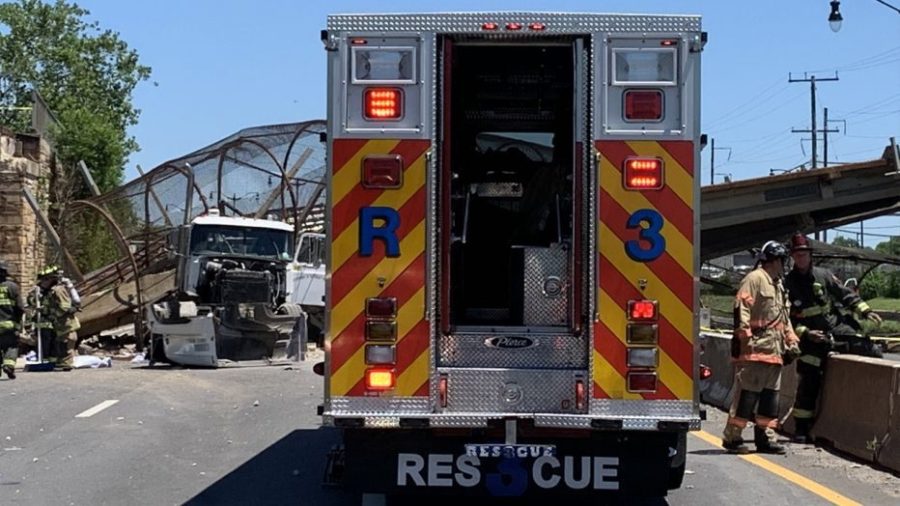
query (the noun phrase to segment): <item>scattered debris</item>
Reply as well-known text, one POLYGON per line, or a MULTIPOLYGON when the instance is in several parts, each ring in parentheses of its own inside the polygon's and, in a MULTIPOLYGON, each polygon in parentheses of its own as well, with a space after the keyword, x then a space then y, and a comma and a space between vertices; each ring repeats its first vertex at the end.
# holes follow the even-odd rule
POLYGON ((260 403, 259 402, 257 399, 256 401, 254 401, 253 405, 254 407, 258 407, 260 403))
POLYGON ((116 420, 119 421, 125 420, 125 417, 121 416, 119 417, 117 417, 116 420))
POLYGON ((88 368, 107 368, 112 366, 112 359, 109 357, 102 358, 94 355, 75 355, 73 362, 73 367, 77 369, 88 368))
POLYGON ((685 470, 684 474, 687 475, 691 475, 695 474, 695 472, 691 470, 685 470))

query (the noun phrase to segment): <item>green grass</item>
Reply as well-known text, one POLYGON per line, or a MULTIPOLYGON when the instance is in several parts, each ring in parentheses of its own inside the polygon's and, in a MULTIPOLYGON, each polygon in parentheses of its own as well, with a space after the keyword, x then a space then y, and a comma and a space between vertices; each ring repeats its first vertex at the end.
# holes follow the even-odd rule
POLYGON ((731 314, 733 309, 734 299, 734 295, 701 294, 701 302, 706 307, 710 307, 714 313, 726 313, 731 314))
POLYGON ((900 312, 900 299, 886 298, 876 298, 867 301, 871 308, 876 311, 885 311, 900 312))

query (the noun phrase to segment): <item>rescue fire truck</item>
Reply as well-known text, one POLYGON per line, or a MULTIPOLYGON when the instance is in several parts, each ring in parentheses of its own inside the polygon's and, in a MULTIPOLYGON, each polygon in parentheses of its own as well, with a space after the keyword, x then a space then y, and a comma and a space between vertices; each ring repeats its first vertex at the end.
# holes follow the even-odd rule
POLYGON ((504 496, 578 494, 663 495, 683 481, 686 432, 699 429, 697 321, 699 254, 700 53, 706 41, 698 16, 503 12, 496 13, 330 15, 321 37, 328 55, 328 231, 325 362, 316 368, 325 376, 324 424, 341 429, 342 443, 330 454, 327 477, 373 497, 409 494, 504 496))

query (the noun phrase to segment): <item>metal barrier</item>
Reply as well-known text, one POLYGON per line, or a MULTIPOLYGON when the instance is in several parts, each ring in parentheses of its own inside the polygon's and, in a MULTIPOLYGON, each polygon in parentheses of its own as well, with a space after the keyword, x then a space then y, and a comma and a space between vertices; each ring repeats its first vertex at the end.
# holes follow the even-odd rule
POLYGON ((700 386, 701 400, 708 404, 727 410, 731 403, 734 372, 731 357, 731 334, 708 331, 702 331, 699 336, 702 353, 701 363, 709 367, 712 374, 709 378, 701 381, 700 386))

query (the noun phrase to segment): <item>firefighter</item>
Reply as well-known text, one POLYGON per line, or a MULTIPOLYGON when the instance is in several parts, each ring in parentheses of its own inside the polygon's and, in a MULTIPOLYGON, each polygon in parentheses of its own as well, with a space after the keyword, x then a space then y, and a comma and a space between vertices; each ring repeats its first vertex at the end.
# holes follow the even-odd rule
POLYGON ((742 438, 743 429, 751 419, 754 423, 754 442, 758 452, 781 454, 785 453, 785 447, 778 443, 775 431, 778 415, 778 399, 784 356, 792 358, 799 355, 798 339, 792 328, 788 312, 788 300, 782 281, 784 266, 788 253, 784 244, 769 240, 757 254, 757 267, 742 279, 734 304, 734 334, 732 342, 732 354, 735 364, 735 391, 723 439, 723 445, 729 452, 740 453, 749 452, 742 438))
POLYGON ((866 318, 877 324, 881 324, 881 317, 876 313, 852 290, 842 285, 836 276, 827 269, 812 265, 812 249, 806 236, 798 232, 792 236, 790 245, 794 266, 784 281, 791 300, 791 320, 800 338, 801 355, 798 360, 797 369, 799 380, 793 411, 795 423, 795 442, 804 443, 809 440, 809 431, 815 419, 817 401, 822 384, 829 353, 840 351, 869 356, 880 356, 879 352, 868 339, 858 334, 861 328, 858 322, 850 313, 860 318, 866 318))
POLYGON ((41 288, 42 306, 46 308, 44 313, 52 323, 56 346, 47 353, 56 359, 56 365, 64 371, 70 371, 73 366, 77 341, 77 331, 81 326, 75 314, 78 308, 73 302, 71 291, 61 282, 61 272, 57 266, 49 266, 40 272, 39 284, 41 288))
POLYGON ((18 337, 19 323, 24 312, 24 307, 18 284, 8 279, 8 267, 5 262, 0 261, 0 356, 2 356, 2 370, 11 380, 16 378, 15 367, 18 354, 18 337))

